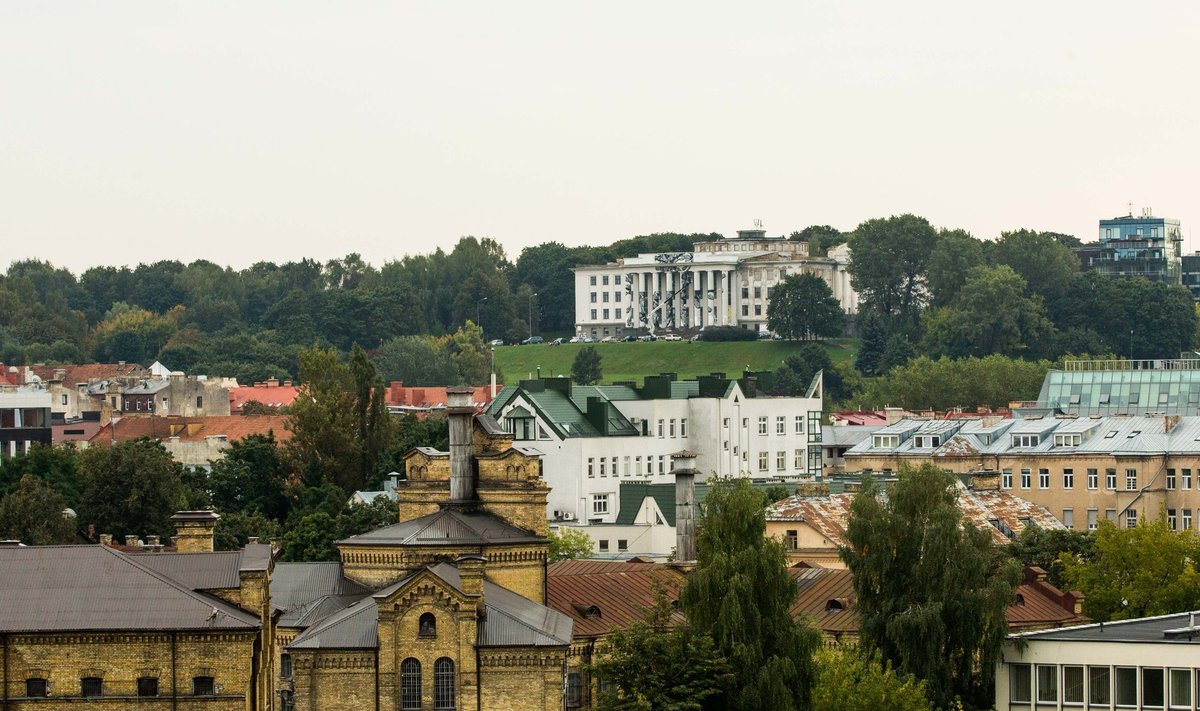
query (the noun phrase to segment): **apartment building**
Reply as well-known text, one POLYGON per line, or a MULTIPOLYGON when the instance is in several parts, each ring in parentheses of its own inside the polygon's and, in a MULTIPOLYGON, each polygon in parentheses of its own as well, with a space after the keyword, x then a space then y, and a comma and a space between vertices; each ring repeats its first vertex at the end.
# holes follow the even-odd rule
POLYGON ((38 386, 0 386, 0 457, 11 456, 26 452, 35 444, 51 445, 52 440, 52 430, 50 418, 51 397, 49 392, 38 386))

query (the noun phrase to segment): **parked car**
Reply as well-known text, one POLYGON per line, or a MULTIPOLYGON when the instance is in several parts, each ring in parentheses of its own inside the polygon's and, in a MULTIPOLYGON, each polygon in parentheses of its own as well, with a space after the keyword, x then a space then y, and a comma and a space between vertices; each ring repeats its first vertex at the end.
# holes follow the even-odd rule
POLYGON ((572 344, 585 342, 583 336, 576 336, 569 339, 568 343, 572 343, 572 344))
POLYGON ((539 336, 532 336, 520 342, 524 345, 542 344, 545 342, 543 337, 539 336))
POLYGON ((667 341, 680 341, 683 339, 678 335, 673 333, 669 333, 662 336, 662 340, 667 341))
POLYGON ((757 338, 760 340, 769 340, 773 338, 773 334, 769 331, 758 331, 757 338))
POLYGON ((623 338, 623 342, 636 342, 638 339, 638 337, 633 335, 628 335, 623 338))
POLYGON ((560 345, 564 343, 564 339, 562 338, 557 338, 551 341, 550 341, 549 345, 556 346, 556 345, 560 345))
POLYGON ((647 334, 638 337, 638 341, 647 342, 657 341, 659 339, 653 334, 647 334))
POLYGON ((607 336, 603 338, 602 338, 600 342, 605 343, 609 343, 614 342, 618 339, 614 336, 607 336))
POLYGON ((502 346, 506 344, 502 339, 492 339, 489 343, 490 346, 502 346))

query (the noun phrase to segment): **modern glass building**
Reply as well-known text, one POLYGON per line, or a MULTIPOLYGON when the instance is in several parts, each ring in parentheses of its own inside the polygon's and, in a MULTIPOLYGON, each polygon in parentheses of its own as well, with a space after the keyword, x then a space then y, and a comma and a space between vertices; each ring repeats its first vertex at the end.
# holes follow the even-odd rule
POLYGON ((1091 262, 1095 269, 1108 276, 1141 276, 1151 280, 1177 284, 1181 283, 1182 237, 1180 221, 1152 216, 1147 209, 1140 217, 1131 215, 1099 221, 1099 235, 1100 255, 1091 262))
POLYGON ((1047 373, 1034 410, 1090 416, 1095 415, 1145 415, 1149 414, 1200 415, 1200 359, 1141 361, 1120 360, 1068 361, 1064 370, 1052 370, 1047 373))

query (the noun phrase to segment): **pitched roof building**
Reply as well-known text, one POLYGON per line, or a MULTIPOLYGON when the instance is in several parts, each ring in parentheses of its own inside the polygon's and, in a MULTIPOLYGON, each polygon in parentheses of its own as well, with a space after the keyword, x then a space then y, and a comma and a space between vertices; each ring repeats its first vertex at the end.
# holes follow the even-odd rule
POLYGON ((251 435, 271 435, 279 442, 286 442, 293 436, 287 425, 287 417, 280 415, 236 415, 197 417, 162 417, 143 415, 117 418, 100 428, 88 439, 86 446, 103 445, 143 438, 158 439, 178 462, 186 466, 209 467, 211 461, 222 457, 224 451, 233 443, 251 435))

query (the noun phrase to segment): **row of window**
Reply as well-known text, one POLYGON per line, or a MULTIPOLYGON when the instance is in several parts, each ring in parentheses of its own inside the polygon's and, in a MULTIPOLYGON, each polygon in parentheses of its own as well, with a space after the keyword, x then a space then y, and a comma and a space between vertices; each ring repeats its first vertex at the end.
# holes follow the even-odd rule
MULTIPOLYGON (((619 273, 611 276, 611 284, 618 284, 622 281, 619 273)), ((610 285, 610 275, 602 275, 602 285, 610 285)), ((594 286, 597 285, 597 275, 590 275, 590 285, 594 286)))
MULTIPOLYGON (((1138 491, 1138 470, 1133 468, 1126 468, 1124 472, 1124 491, 1138 491)), ((1099 469, 1089 467, 1086 471, 1086 485, 1089 490, 1099 490, 1099 469)), ((1063 468, 1061 472, 1062 489, 1073 490, 1075 483, 1075 476, 1073 468, 1063 468)), ((1116 490, 1118 482, 1118 470, 1114 468, 1105 469, 1105 490, 1116 490)), ((1051 486, 1051 477, 1050 470, 1046 468, 1038 468, 1038 489, 1049 490, 1051 486)), ((1032 468, 1021 468, 1019 472, 1021 489, 1032 489, 1032 468)), ((1014 488, 1013 470, 1009 468, 1001 469, 1001 485, 1005 490, 1014 488)), ((1191 489, 1192 474, 1190 469, 1182 469, 1180 481, 1184 484, 1182 488, 1191 489)), ((1175 489, 1176 479, 1175 470, 1169 469, 1167 476, 1167 489, 1175 489)))
MULTIPOLYGON (((793 468, 800 471, 810 471, 819 472, 821 468, 821 448, 817 446, 811 446, 807 448, 795 448, 793 456, 793 468)), ((775 470, 780 471, 787 471, 787 452, 783 450, 775 451, 775 470)), ((758 453, 758 472, 769 472, 770 452, 762 451, 758 453)))
MULTIPOLYGON (((131 410, 138 411, 142 411, 144 402, 146 411, 154 412, 154 401, 153 397, 132 399, 127 397, 124 400, 124 408, 127 412, 131 410)), ((196 408, 203 408, 203 396, 196 396, 196 408)), ((162 400, 162 408, 169 408, 169 399, 164 397, 162 400)), ((64 404, 66 404, 64 395, 64 404)))
POLYGON ((667 474, 669 465, 668 455, 646 455, 643 470, 643 455, 627 455, 623 457, 588 457, 586 466, 587 476, 592 479, 597 476, 604 478, 609 476, 616 477, 627 476, 636 477, 644 475, 651 476, 655 474, 655 465, 657 461, 657 474, 667 474))
MULTIPOLYGON (((611 318, 621 318, 620 309, 615 309, 611 310, 606 308, 602 310, 603 319, 607 320, 611 318)), ((598 309, 590 309, 590 320, 597 320, 598 316, 598 309)), ((607 330, 604 335, 608 335, 607 330)), ((593 336, 597 335, 593 331, 593 336)))
MULTIPOLYGON (((600 553, 610 552, 610 541, 607 539, 598 539, 598 549, 600 553)), ((623 552, 628 550, 628 539, 617 539, 617 552, 623 552)))
MULTIPOLYGON (((434 711, 451 711, 456 709, 456 679, 454 661, 446 657, 435 660, 433 678, 434 711)), ((408 711, 418 711, 423 708, 423 690, 422 669, 420 661, 411 657, 403 660, 401 664, 401 709, 408 711)))
MULTIPOLYGON (((590 303, 598 303, 598 298, 604 303, 609 303, 610 299, 610 292, 601 292, 598 297, 598 292, 590 292, 590 303)), ((620 303, 622 294, 618 291, 611 292, 613 302, 620 303)))
MULTIPOLYGON (((101 677, 83 677, 80 681, 80 695, 87 698, 104 696, 104 683, 101 677)), ((28 678, 26 682, 26 696, 33 698, 45 698, 50 696, 50 685, 47 678, 28 678)), ((216 690, 213 676, 195 676, 192 681, 192 696, 215 696, 216 690)), ((137 697, 159 697, 159 679, 155 677, 142 677, 137 679, 136 686, 137 697)))
MULTIPOLYGON (((821 433, 821 411, 810 411, 806 415, 802 414, 793 416, 793 434, 803 434, 805 430, 805 420, 807 420, 811 440, 819 442, 821 433)), ((787 416, 774 416, 774 434, 779 435, 787 435, 787 416)), ((765 435, 769 434, 770 417, 760 415, 757 419, 757 435, 765 435)), ((731 418, 725 417, 722 423, 723 428, 727 430, 731 427, 731 418)), ((750 418, 742 418, 741 426, 744 430, 748 430, 750 418)))
POLYGON ((1058 705, 1069 706, 1083 706, 1086 702, 1089 708, 1129 708, 1158 709, 1194 709, 1200 707, 1193 683, 1200 683, 1200 670, 1184 668, 1064 665, 1048 665, 1012 664, 1009 671, 1010 687, 1010 703, 1016 704, 1058 705))

